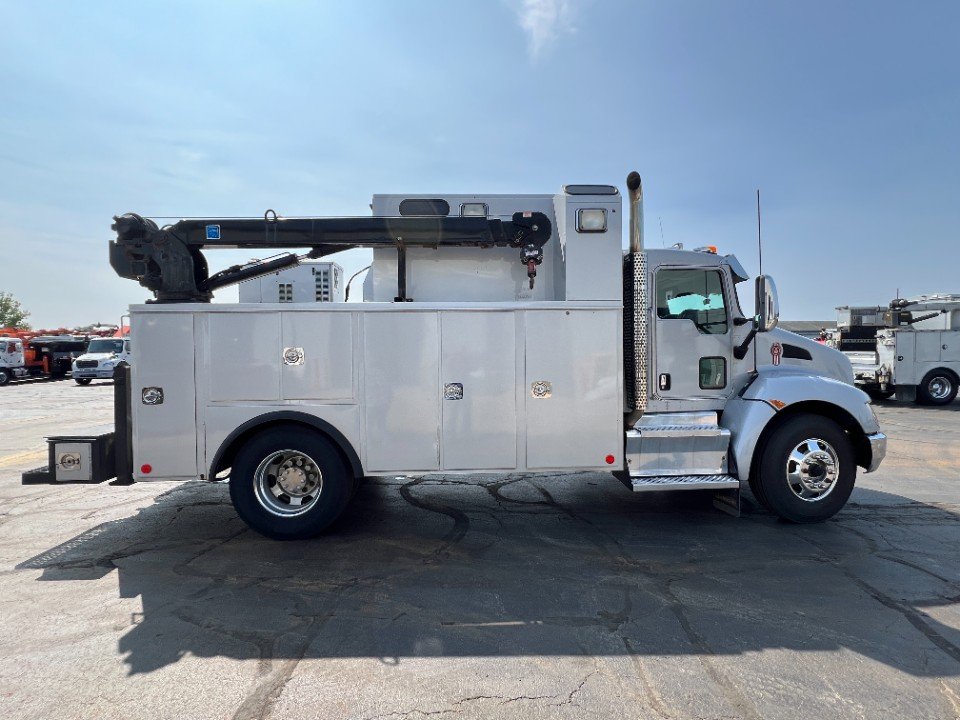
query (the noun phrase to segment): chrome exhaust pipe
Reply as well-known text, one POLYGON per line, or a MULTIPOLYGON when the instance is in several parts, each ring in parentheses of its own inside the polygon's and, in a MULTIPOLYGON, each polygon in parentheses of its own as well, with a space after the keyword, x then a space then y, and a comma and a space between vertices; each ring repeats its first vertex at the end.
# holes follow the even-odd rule
POLYGON ((631 171, 626 180, 630 204, 630 253, 636 253, 642 251, 644 246, 643 239, 643 199, 641 177, 636 171, 631 171))

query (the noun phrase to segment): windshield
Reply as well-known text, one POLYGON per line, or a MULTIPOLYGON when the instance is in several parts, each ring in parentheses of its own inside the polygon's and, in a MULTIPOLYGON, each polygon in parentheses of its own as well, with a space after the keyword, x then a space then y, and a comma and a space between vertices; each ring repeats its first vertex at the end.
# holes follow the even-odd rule
POLYGON ((91 341, 87 349, 87 353, 122 353, 123 341, 119 339, 97 339, 91 341))

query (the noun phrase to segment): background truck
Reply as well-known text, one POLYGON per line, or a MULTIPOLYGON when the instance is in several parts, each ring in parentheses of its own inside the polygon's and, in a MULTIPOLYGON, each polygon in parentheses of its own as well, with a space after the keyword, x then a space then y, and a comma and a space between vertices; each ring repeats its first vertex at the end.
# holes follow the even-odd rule
POLYGON ((8 384, 12 379, 26 377, 28 372, 25 366, 25 358, 23 342, 21 338, 10 335, 0 335, 0 386, 8 384))
POLYGON ((948 404, 955 399, 960 381, 960 295, 944 294, 932 294, 909 298, 896 298, 887 307, 839 308, 838 328, 840 332, 835 344, 851 361, 855 377, 855 383, 875 399, 886 399, 896 394, 898 399, 937 405, 948 404))
POLYGON ((131 364, 132 360, 131 338, 95 338, 90 341, 85 353, 77 357, 72 364, 72 377, 78 385, 89 385, 93 379, 113 379, 117 366, 121 363, 131 364))
POLYGON ((243 281, 239 285, 238 295, 240 303, 263 302, 271 303, 308 302, 341 302, 345 300, 345 286, 342 267, 337 263, 312 260, 303 260, 296 266, 287 268, 276 273, 243 281))
POLYGON ((0 338, 7 342, 20 340, 23 348, 23 373, 12 367, 7 371, 0 374, 0 385, 4 385, 12 379, 18 378, 44 376, 55 378, 63 378, 70 372, 72 361, 86 350, 88 342, 87 337, 71 334, 65 330, 50 331, 46 330, 30 331, 7 329, 0 329, 0 338))
MULTIPOLYGON (((611 472, 632 491, 714 490, 721 507, 737 512, 740 488, 748 483, 761 503, 788 521, 807 522, 828 519, 846 503, 859 466, 870 472, 883 460, 886 443, 865 394, 854 387, 850 363, 836 350, 777 328, 776 290, 769 276, 756 278, 756 313, 742 313, 736 287, 750 278, 735 257, 695 251, 642 249, 642 193, 639 175, 630 173, 630 251, 621 249, 621 195, 613 185, 568 185, 555 195, 376 195, 368 218, 285 218, 184 220, 165 227, 133 214, 116 217, 109 257, 116 272, 152 290, 157 302, 131 307, 131 326, 139 348, 129 384, 118 382, 115 474, 137 480, 229 480, 231 498, 239 515, 256 530, 275 538, 305 538, 321 532, 341 514, 360 478, 367 475, 611 472), (215 248, 308 248, 303 259, 317 259, 349 247, 373 248, 373 263, 364 283, 364 303, 209 303, 217 288, 295 265, 301 260, 294 253, 209 275, 203 251, 215 248)), ((57 448, 52 445, 50 473, 57 479, 57 448)))

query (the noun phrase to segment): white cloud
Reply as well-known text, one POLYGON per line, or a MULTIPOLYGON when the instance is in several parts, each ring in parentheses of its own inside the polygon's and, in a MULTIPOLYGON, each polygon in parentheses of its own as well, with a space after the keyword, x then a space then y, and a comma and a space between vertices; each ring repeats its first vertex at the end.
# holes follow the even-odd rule
POLYGON ((514 0, 511 4, 517 16, 518 21, 528 38, 528 49, 532 58, 536 59, 561 36, 575 32, 574 21, 575 9, 573 0, 514 0))

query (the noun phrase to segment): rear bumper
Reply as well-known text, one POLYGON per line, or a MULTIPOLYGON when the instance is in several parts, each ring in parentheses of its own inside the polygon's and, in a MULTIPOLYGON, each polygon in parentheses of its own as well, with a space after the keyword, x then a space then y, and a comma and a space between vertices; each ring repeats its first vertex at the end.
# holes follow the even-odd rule
POLYGON ((886 455, 887 443, 887 439, 886 435, 881 432, 879 432, 865 436, 870 446, 871 456, 869 465, 866 469, 867 473, 875 471, 879 466, 886 455))

